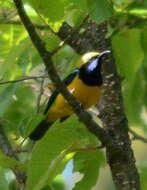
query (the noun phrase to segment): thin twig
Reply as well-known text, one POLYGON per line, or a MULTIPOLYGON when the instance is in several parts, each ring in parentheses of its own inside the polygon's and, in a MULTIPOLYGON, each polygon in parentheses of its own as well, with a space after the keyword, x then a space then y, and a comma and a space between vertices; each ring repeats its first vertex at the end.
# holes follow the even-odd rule
POLYGON ((147 138, 144 137, 140 135, 130 128, 129 127, 129 131, 133 136, 132 140, 139 140, 145 143, 147 143, 147 138))
MULTIPOLYGON (((44 92, 44 90, 43 86, 45 81, 45 77, 43 78, 42 79, 40 85, 39 95, 38 95, 37 99, 36 112, 37 113, 39 113, 40 105, 41 98, 44 92)), ((46 76, 46 72, 45 75, 43 76, 46 76)))
POLYGON ((1 120, 3 124, 3 122, 8 124, 14 127, 17 127, 17 124, 11 121, 4 118, 0 117, 0 122, 1 120))
MULTIPOLYGON (((4 19, 6 20, 2 19, 0 20, 0 24, 6 24, 19 25, 21 26, 23 24, 19 21, 8 20, 4 19)), ((50 30, 49 26, 47 25, 42 25, 34 24, 35 28, 39 29, 40 30, 50 30)))
MULTIPOLYGON (((30 86, 34 91, 39 92, 40 92, 40 90, 36 85, 32 84, 30 86)), ((49 97, 50 97, 51 93, 46 91, 44 91, 43 94, 44 96, 49 97)))
POLYGON ((57 34, 48 24, 45 19, 42 18, 42 17, 37 10, 35 10, 38 15, 47 28, 49 30, 50 30, 51 33, 56 35, 57 34))
POLYGON ((21 147, 19 150, 19 148, 14 151, 17 153, 22 153, 27 152, 27 154, 30 150, 31 149, 26 149, 22 150, 21 147))
POLYGON ((34 80, 42 78, 48 78, 48 76, 46 75, 44 76, 29 76, 18 79, 14 80, 4 81, 0 82, 0 85, 8 84, 15 83, 28 80, 34 80))
POLYGON ((104 148, 104 146, 102 145, 98 146, 93 147, 95 146, 81 148, 74 149, 70 152, 81 152, 94 150, 98 150, 104 148))

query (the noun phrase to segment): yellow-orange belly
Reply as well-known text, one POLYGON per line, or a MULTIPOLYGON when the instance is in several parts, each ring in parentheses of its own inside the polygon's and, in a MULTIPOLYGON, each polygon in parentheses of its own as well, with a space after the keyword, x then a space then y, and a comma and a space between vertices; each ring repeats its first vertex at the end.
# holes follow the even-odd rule
MULTIPOLYGON (((77 75, 76 77, 73 81, 68 87, 67 85, 68 90, 82 103, 84 109, 87 109, 93 105, 96 104, 99 99, 101 95, 101 87, 95 86, 88 86, 83 83, 78 77, 77 75)), ((51 122, 63 117, 65 117, 72 114, 73 112, 67 101, 65 100, 61 94, 59 94, 56 99, 54 104, 49 111, 48 114, 47 118, 48 122, 51 122)))

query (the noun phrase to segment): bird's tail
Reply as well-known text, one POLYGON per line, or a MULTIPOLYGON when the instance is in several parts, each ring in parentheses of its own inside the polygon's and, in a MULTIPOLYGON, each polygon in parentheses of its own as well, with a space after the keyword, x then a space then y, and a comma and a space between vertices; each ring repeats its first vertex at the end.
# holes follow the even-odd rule
POLYGON ((45 134, 49 128, 54 122, 47 122, 46 120, 42 120, 39 124, 32 132, 29 136, 30 139, 36 141, 42 138, 45 134))

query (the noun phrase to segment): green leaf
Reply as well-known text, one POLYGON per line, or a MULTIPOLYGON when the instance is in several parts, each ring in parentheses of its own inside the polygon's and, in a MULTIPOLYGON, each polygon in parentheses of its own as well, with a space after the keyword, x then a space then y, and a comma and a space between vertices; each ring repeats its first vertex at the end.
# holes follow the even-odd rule
POLYGON ((144 104, 144 95, 146 88, 144 85, 143 72, 143 68, 140 68, 138 72, 137 72, 130 90, 129 87, 125 87, 124 91, 125 103, 126 107, 127 115, 129 119, 130 124, 133 125, 143 125, 143 118, 141 116, 142 111, 144 104), (136 108, 138 109, 133 109, 136 108))
POLYGON ((60 175, 58 175, 50 186, 48 185, 46 186, 42 189, 40 190, 65 190, 66 189, 65 186, 63 177, 60 175))
POLYGON ((145 57, 144 58, 146 62, 147 60, 147 34, 146 29, 147 31, 147 25, 146 27, 147 23, 146 21, 142 27, 141 26, 142 31, 142 35, 141 38, 142 36, 141 40, 142 48, 143 48, 145 57))
POLYGON ((18 45, 21 47, 17 48, 19 47, 16 48, 20 50, 15 51, 15 47, 13 47, 13 51, 17 52, 17 54, 15 54, 15 58, 16 58, 14 61, 20 68, 23 74, 27 75, 31 69, 39 63, 40 64, 42 60, 41 59, 39 55, 36 50, 32 44, 31 40, 28 38, 24 39, 26 40, 20 41, 22 42, 18 45), (37 60, 31 61, 35 58, 33 57, 37 57, 37 60))
POLYGON ((141 46, 141 30, 136 28, 132 28, 134 29, 124 29, 124 30, 119 32, 115 35, 112 38, 112 45, 115 58, 118 70, 121 76, 125 77, 125 81, 132 83, 136 74, 137 71, 143 60, 144 56, 143 50, 141 46))
POLYGON ((141 110, 142 100, 137 97, 142 96, 141 92, 142 92, 141 88, 142 84, 141 71, 141 65, 143 61, 144 57, 144 53, 142 48, 141 39, 141 30, 137 28, 132 28, 134 29, 126 29, 123 31, 119 32, 113 36, 112 41, 113 50, 117 66, 120 76, 126 77, 125 78, 123 82, 123 89, 124 101, 127 114, 130 123, 134 124, 136 122, 140 123, 140 116, 139 111, 141 110), (138 109, 134 110, 134 106, 135 108, 137 105, 138 109))
MULTIPOLYGON (((16 76, 20 76, 22 73, 20 67, 16 64, 19 58, 26 49, 28 47, 30 47, 30 40, 24 40, 28 35, 27 33, 21 25, 19 26, 6 25, 2 25, 0 28, 0 33, 2 33, 0 37, 0 54, 2 61, 0 72, 0 75, 6 80, 10 79, 14 79, 16 76), (23 44, 22 42, 23 40, 23 44)), ((26 64, 25 65, 26 67, 26 64)))
POLYGON ((92 18, 97 22, 99 23, 104 21, 111 17, 113 14, 113 9, 112 4, 110 4, 108 0, 96 0, 98 1, 92 0, 79 0, 81 1, 76 0, 72 0, 73 4, 73 7, 77 8, 79 12, 83 12, 84 14, 89 13, 92 18))
MULTIPOLYGON (((66 156, 74 147, 79 147, 83 144, 83 140, 78 132, 78 129, 81 124, 74 115, 70 118, 63 123, 56 122, 50 129, 43 139, 38 142, 34 148, 31 160, 29 164, 28 171, 28 177, 27 186, 26 190, 38 190, 42 187, 47 183, 51 184, 51 182, 57 174, 61 172, 64 168, 62 164, 64 162, 64 158, 67 159, 66 156)), ((73 157, 71 156, 70 160, 73 157)))
POLYGON ((110 18, 113 14, 113 7, 108 0, 87 0, 87 5, 89 12, 90 16, 98 23, 102 22, 110 18))
POLYGON ((26 171, 26 166, 20 162, 11 158, 10 158, 6 156, 0 151, 0 166, 4 168, 8 168, 13 169, 17 168, 22 171, 26 171))
POLYGON ((0 171, 0 189, 5 190, 9 190, 9 185, 3 172, 0 171))
POLYGON ((131 10, 130 8, 129 13, 136 16, 145 17, 147 16, 147 5, 146 7, 143 5, 139 6, 141 5, 138 6, 137 4, 135 8, 135 6, 131 7, 131 10))
POLYGON ((58 175, 55 179, 52 184, 52 187, 56 190, 65 190, 64 180, 62 176, 60 175, 58 175))
POLYGON ((145 164, 145 165, 140 167, 139 170, 140 168, 140 177, 142 188, 142 190, 146 190, 147 188, 147 181, 146 183, 147 175, 147 164, 145 164))
POLYGON ((72 147, 71 145, 68 149, 63 152, 51 163, 50 167, 48 167, 48 169, 44 175, 43 177, 42 175, 42 177, 39 184, 37 185, 41 186, 47 182, 47 184, 51 184, 51 183, 56 176, 63 171, 66 165, 71 158, 72 160, 73 154, 68 154, 72 147))
POLYGON ((73 4, 74 7, 78 9, 78 11, 84 11, 85 13, 88 12, 87 1, 85 0, 79 0, 81 1, 77 0, 72 0, 73 4))
POLYGON ((105 160, 103 152, 99 151, 94 151, 90 150, 92 151, 82 152, 78 152, 74 157, 74 172, 79 172, 84 175, 83 176, 83 177, 79 182, 78 181, 73 189, 74 190, 91 190, 91 189, 96 183, 98 179, 99 171, 100 167, 103 166, 105 160))
POLYGON ((120 1, 116 0, 112 0, 115 6, 118 8, 124 9, 128 7, 133 1, 134 0, 118 0, 120 1))
MULTIPOLYGON (((5 128, 11 130, 11 131, 14 130, 17 132, 18 132, 18 129, 21 131, 25 132, 26 126, 28 124, 28 120, 25 119, 27 118, 30 120, 34 111, 35 98, 33 90, 30 87, 23 85, 23 82, 21 82, 18 84, 18 83, 14 85, 20 85, 19 86, 15 91, 13 98, 11 96, 11 101, 9 105, 5 111, 4 117, 12 122, 16 124, 16 126, 5 125, 5 128), (17 125, 18 127, 18 128, 16 127, 17 125), (22 130, 20 130, 21 127, 22 130)), ((24 134, 23 132, 22 134, 24 134)))
POLYGON ((15 60, 17 56, 17 52, 20 52, 23 47, 23 46, 18 47, 22 40, 24 40, 28 35, 26 31, 23 26, 16 26, 4 24, 0 26, 0 34, 1 32, 0 39, 0 54, 3 58, 7 58, 7 63, 9 59, 10 61, 11 59, 11 65, 13 62, 13 60, 15 60), (7 56, 8 54, 9 52, 9 56, 7 56), (11 50, 11 54, 10 52, 11 50))
POLYGON ((39 1, 31 0, 27 0, 35 10, 42 18, 45 22, 45 23, 49 24, 52 29, 53 27, 53 30, 58 31, 58 30, 63 22, 65 20, 63 20, 68 11, 68 7, 70 7, 71 3, 70 1, 64 0, 55 0, 57 1, 51 0, 43 0, 45 1, 37 0, 39 1))
MULTIPOLYGON (((146 33, 147 28, 147 24, 145 21, 141 27, 142 31, 142 35, 141 42, 144 53, 144 57, 142 71, 143 69, 142 76, 142 82, 141 82, 144 88, 143 87, 144 91, 144 95, 142 92, 143 95, 143 99, 144 103, 143 107, 144 106, 143 108, 144 110, 147 109, 147 90, 146 85, 143 85, 146 83, 147 79, 147 31, 146 33)), ((147 133, 146 122, 146 117, 141 118, 143 119, 145 124, 144 127, 144 129, 147 133)))
POLYGON ((31 118, 24 118, 24 121, 22 121, 22 126, 25 125, 25 128, 23 132, 25 134, 26 132, 26 136, 30 136, 29 135, 36 127, 41 121, 45 119, 45 115, 41 113, 35 114, 35 113, 31 115, 31 118))
POLYGON ((139 68, 142 63, 144 57, 143 50, 141 44, 141 30, 139 29, 135 29, 127 30, 120 32, 117 34, 112 38, 112 42, 115 58, 117 65, 118 70, 121 76, 125 77, 124 84, 124 88, 123 92, 125 105, 126 110, 129 121, 132 124, 141 124, 141 119, 140 114, 142 107, 143 104, 141 96, 143 96, 143 86, 141 74, 142 74, 141 69, 139 71, 139 68), (139 108, 134 110, 134 106, 135 107, 139 108), (126 46, 127 43, 127 48, 126 46))
POLYGON ((22 75, 22 73, 19 66, 13 62, 14 61, 12 58, 12 65, 9 61, 11 60, 8 61, 8 63, 6 59, 5 61, 2 65, 0 72, 0 73, 2 77, 2 79, 6 81, 7 80, 12 80, 17 79, 15 78, 22 75))
POLYGON ((64 17, 67 5, 69 4, 69 2, 65 0, 55 0, 57 1, 51 0, 43 0, 45 1, 38 0, 37 2, 34 0, 29 0, 30 3, 34 8, 48 23, 51 22, 61 21, 64 17))
POLYGON ((5 112, 8 108, 8 107, 11 103, 13 100, 13 96, 15 93, 18 87, 18 84, 12 84, 14 85, 10 85, 4 89, 3 90, 0 94, 0 106, 1 104, 0 109, 0 116, 2 117, 5 112))
POLYGON ((60 175, 58 175, 54 180, 50 186, 49 185, 45 186, 43 189, 40 190, 65 190, 65 186, 63 177, 60 175))
POLYGON ((46 46, 49 51, 51 51, 55 49, 57 46, 58 48, 58 46, 60 42, 60 40, 57 35, 50 33, 52 32, 45 31, 43 36, 41 37, 43 37, 42 40, 46 42, 46 46))
POLYGON ((68 46, 63 47, 60 51, 59 51, 57 56, 55 57, 54 58, 54 62, 55 62, 59 72, 62 75, 60 75, 62 79, 69 75, 74 69, 78 67, 77 63, 81 57, 74 52, 73 49, 68 46), (72 56, 72 60, 71 58, 72 56))
POLYGON ((65 18, 65 19, 69 25, 76 27, 78 27, 85 17, 85 15, 87 12, 86 13, 82 11, 79 11, 79 9, 74 9, 71 11, 69 11, 65 18))

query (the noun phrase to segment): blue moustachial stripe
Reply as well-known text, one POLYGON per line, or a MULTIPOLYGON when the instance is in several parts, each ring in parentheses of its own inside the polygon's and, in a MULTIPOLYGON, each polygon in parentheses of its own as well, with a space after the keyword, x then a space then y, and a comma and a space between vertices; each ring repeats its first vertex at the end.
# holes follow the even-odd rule
POLYGON ((92 59, 87 68, 87 71, 90 71, 88 72, 92 71, 97 67, 98 63, 98 57, 95 57, 97 58, 92 59))
POLYGON ((76 69, 72 72, 75 73, 79 72, 79 69, 76 69))

